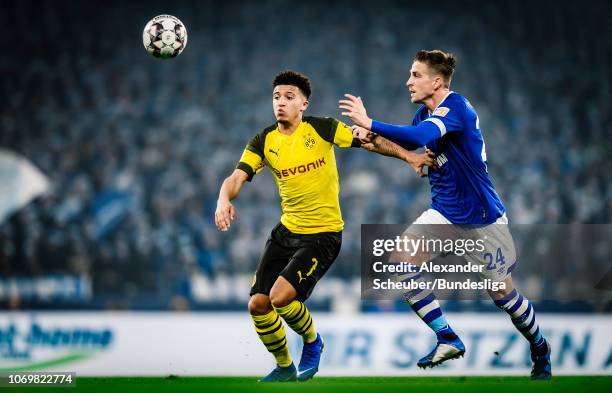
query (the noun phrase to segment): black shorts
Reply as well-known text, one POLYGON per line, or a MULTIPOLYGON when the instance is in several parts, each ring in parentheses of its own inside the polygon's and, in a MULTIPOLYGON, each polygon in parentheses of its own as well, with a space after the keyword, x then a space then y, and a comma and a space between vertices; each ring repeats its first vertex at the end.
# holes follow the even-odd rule
POLYGON ((327 271, 339 254, 342 240, 342 232, 326 232, 314 234, 293 234, 280 222, 272 231, 267 241, 256 272, 250 292, 250 296, 257 294, 269 295, 271 289, 279 276, 285 277, 297 291, 296 300, 303 302, 310 296, 317 282, 327 271))

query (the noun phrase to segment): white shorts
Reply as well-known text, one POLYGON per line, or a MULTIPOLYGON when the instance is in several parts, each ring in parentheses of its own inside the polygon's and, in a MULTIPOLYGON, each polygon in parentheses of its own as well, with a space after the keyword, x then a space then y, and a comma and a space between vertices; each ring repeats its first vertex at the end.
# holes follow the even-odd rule
MULTIPOLYGON (((467 252, 463 255, 468 262, 483 266, 480 270, 480 276, 498 282, 508 277, 515 266, 516 260, 516 251, 513 239, 508 228, 508 220, 506 214, 497 219, 495 223, 481 226, 453 224, 439 212, 433 209, 428 209, 420 215, 404 233, 406 235, 436 239, 471 239, 481 246, 477 251, 467 252)), ((430 260, 442 254, 443 253, 430 253, 430 260)))

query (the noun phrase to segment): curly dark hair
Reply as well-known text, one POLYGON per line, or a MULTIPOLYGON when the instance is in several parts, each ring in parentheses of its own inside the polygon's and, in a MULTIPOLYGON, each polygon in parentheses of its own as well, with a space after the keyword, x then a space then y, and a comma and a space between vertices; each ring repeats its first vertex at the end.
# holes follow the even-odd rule
POLYGON ((273 81, 273 88, 279 85, 286 85, 297 86, 307 99, 309 99, 311 92, 311 86, 310 81, 308 77, 298 72, 290 70, 286 70, 276 75, 273 81))

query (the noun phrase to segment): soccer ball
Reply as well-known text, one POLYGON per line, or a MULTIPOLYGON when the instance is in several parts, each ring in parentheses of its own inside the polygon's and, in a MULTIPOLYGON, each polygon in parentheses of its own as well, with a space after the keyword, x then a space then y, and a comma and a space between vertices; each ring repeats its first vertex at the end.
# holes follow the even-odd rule
POLYGON ((143 43, 147 52, 156 57, 164 59, 177 57, 183 51, 187 43, 187 32, 183 23, 176 17, 169 15, 158 15, 149 21, 146 25, 143 32, 143 43))

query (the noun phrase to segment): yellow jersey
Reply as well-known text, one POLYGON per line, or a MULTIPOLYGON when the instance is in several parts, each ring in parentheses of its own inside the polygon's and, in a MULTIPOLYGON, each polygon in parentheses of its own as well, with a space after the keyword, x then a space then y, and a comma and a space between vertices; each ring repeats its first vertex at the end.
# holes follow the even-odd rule
POLYGON ((339 204, 339 180, 333 145, 344 148, 360 146, 359 140, 353 138, 351 130, 347 125, 333 118, 304 117, 297 128, 291 135, 281 134, 277 124, 268 127, 251 139, 247 145, 236 168, 247 173, 249 181, 266 166, 274 173, 280 196, 282 212, 281 221, 291 232, 299 234, 311 234, 323 232, 340 232, 344 225, 339 204))

